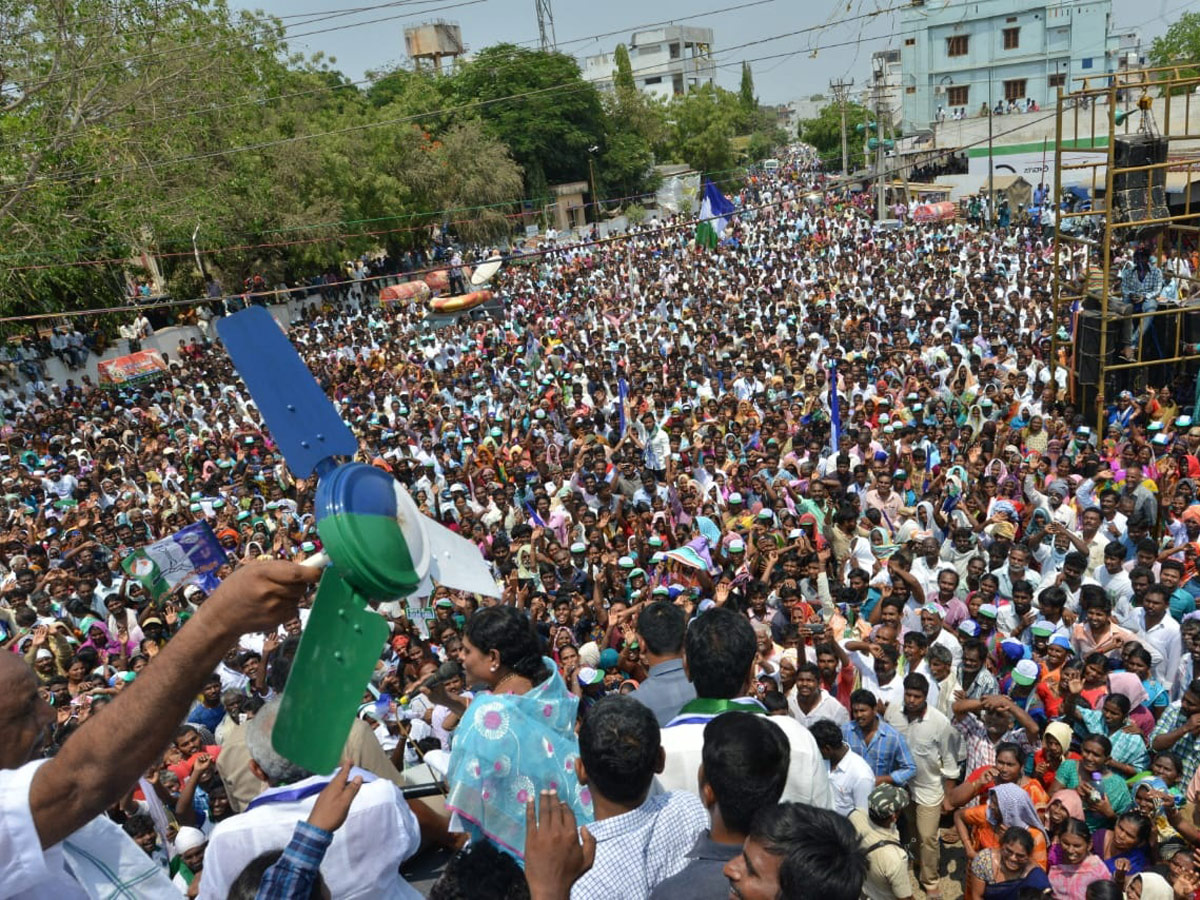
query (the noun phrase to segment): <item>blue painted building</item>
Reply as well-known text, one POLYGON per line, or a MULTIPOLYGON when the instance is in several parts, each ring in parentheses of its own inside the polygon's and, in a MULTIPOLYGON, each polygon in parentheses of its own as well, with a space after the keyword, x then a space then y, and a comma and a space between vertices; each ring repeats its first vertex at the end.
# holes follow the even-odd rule
POLYGON ((958 108, 968 117, 977 117, 985 103, 994 108, 998 102, 1033 100, 1042 108, 1053 108, 1059 85, 1068 90, 1078 86, 1072 79, 1112 72, 1128 63, 1128 56, 1119 52, 1123 41, 1113 28, 1111 0, 912 0, 900 10, 902 124, 907 134, 928 129, 941 108, 949 119, 958 108))

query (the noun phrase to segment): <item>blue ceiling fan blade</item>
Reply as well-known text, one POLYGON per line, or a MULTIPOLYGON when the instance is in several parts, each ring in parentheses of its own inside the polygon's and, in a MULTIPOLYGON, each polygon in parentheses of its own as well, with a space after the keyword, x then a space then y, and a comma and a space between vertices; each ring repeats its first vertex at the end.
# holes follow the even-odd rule
POLYGON ((292 472, 298 478, 308 478, 321 460, 334 456, 353 457, 358 449, 358 442, 270 313, 262 307, 252 306, 216 321, 217 332, 292 472))

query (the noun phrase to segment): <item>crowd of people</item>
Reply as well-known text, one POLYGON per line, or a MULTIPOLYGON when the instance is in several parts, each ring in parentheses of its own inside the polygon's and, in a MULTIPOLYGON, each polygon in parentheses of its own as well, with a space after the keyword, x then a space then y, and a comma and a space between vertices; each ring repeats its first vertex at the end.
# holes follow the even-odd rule
MULTIPOLYGON (((1198 898, 1200 740, 1199 422, 1194 422, 1194 375, 1179 367, 1139 395, 1121 392, 1095 431, 1096 411, 1074 404, 1063 360, 1051 359, 1051 278, 1087 279, 1089 259, 1056 271, 1041 228, 976 221, 877 229, 858 198, 827 189, 811 150, 797 149, 779 170, 748 182, 716 251, 694 245, 694 221, 653 219, 611 239, 573 244, 565 235, 503 269, 493 284, 507 314, 423 331, 419 304, 377 306, 365 271, 357 291, 303 303, 287 333, 360 441, 359 459, 393 473, 425 514, 474 542, 496 578, 499 600, 446 589, 376 605, 391 630, 335 773, 306 771, 274 750, 270 735, 319 573, 296 564, 319 551, 311 480, 293 478, 213 331, 184 343, 159 380, 117 389, 16 378, 3 386, 0 620, 0 897, 416 897, 400 866, 431 845, 454 851, 429 896, 445 898, 902 898, 964 893, 971 898, 1198 898), (206 521, 228 556, 211 596, 191 580, 154 594, 122 564, 142 546, 206 521), (405 797, 404 786, 444 778, 445 806, 405 797)), ((1131 278, 1125 258, 1113 262, 1114 280, 1131 278)))

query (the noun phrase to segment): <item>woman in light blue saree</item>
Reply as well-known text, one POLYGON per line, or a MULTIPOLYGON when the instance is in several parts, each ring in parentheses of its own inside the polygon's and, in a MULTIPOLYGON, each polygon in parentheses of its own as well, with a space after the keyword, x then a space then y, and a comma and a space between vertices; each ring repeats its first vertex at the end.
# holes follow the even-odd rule
POLYGON ((455 731, 447 778, 449 790, 446 806, 454 817, 454 826, 470 835, 472 841, 485 839, 521 860, 524 856, 526 802, 536 798, 541 790, 552 789, 571 807, 580 825, 593 821, 589 790, 578 783, 575 768, 579 748, 574 730, 578 701, 567 689, 552 660, 543 657, 538 639, 526 615, 510 606, 481 608, 466 623, 463 660, 468 684, 486 685, 487 690, 477 693, 455 731))

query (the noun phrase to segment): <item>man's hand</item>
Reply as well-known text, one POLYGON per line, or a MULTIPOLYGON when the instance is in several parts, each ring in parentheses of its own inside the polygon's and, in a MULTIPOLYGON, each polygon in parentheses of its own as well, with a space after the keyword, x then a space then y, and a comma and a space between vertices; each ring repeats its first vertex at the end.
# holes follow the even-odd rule
POLYGON ((526 805, 525 873, 530 889, 531 900, 568 900, 572 884, 592 866, 595 857, 596 841, 585 827, 577 833, 575 816, 568 804, 559 800, 556 792, 543 790, 540 797, 540 808, 536 814, 532 799, 526 805))
POLYGON ((340 769, 326 786, 319 794, 307 820, 309 824, 329 832, 334 832, 344 823, 354 799, 363 783, 363 776, 357 776, 352 780, 347 780, 352 764, 348 759, 343 759, 340 769))
POLYGON ((264 561, 241 567, 222 583, 200 608, 195 618, 215 624, 235 636, 254 631, 272 631, 296 613, 297 606, 309 587, 319 581, 322 570, 284 561, 264 561))

